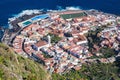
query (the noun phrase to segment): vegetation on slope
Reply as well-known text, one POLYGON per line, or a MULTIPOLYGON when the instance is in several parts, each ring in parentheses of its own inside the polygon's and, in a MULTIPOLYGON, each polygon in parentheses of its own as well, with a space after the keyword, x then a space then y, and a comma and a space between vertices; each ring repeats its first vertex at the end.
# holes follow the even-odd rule
POLYGON ((107 64, 103 63, 90 63, 92 64, 87 64, 83 66, 82 66, 81 70, 78 71, 72 70, 69 72, 62 75, 54 74, 52 75, 53 79, 54 80, 120 80, 119 73, 119 67, 117 67, 115 63, 111 64, 112 63, 107 64))
POLYGON ((0 44, 0 80, 48 80, 50 79, 50 75, 46 73, 48 72, 44 71, 43 67, 38 63, 37 63, 32 60, 25 58, 22 57, 14 53, 10 48, 5 45, 1 43, 0 44))

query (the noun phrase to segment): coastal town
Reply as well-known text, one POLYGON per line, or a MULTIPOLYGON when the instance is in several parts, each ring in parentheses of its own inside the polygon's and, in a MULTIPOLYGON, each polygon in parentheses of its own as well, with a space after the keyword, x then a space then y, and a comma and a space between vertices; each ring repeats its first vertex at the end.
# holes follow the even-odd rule
POLYGON ((8 35, 10 34, 5 34, 3 40, 3 42, 11 46, 14 51, 18 54, 24 57, 33 59, 34 60, 44 65, 45 69, 49 71, 51 73, 57 73, 62 74, 72 69, 79 70, 81 69, 81 67, 84 63, 91 62, 99 61, 103 63, 107 63, 114 62, 115 60, 115 56, 119 56, 120 54, 120 17, 114 15, 108 14, 101 12, 92 11, 78 10, 67 10, 67 11, 47 12, 49 13, 37 15, 31 18, 18 23, 17 24, 20 28, 16 33, 11 36, 8 35), (103 55, 103 54, 99 52, 103 47, 111 49, 113 49, 117 54, 108 58, 101 57, 99 58, 94 58, 92 59, 93 56, 99 56, 103 55), (93 44, 93 48, 90 52, 90 47, 89 43, 90 43, 89 35, 88 34, 92 31, 94 32, 99 29, 103 29, 101 31, 97 33, 97 37, 99 37, 98 43, 97 44, 93 44), (92 51, 93 52, 95 53, 93 55, 92 51))

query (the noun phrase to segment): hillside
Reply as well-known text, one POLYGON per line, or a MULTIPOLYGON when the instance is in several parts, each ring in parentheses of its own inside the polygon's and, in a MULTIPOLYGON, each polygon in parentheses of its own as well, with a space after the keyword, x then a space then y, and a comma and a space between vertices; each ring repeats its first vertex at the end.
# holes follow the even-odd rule
POLYGON ((0 80, 120 80, 120 76, 119 76, 120 74, 119 69, 120 71, 119 65, 120 67, 119 63, 120 64, 119 62, 105 64, 103 63, 97 63, 87 64, 82 66, 81 70, 77 71, 74 70, 74 69, 70 71, 69 72, 62 75, 56 74, 57 73, 52 74, 52 76, 46 72, 40 64, 35 62, 32 60, 25 58, 22 57, 16 54, 12 51, 12 49, 5 45, 1 43, 0 44, 0 80))
POLYGON ((14 53, 11 49, 12 48, 10 48, 5 45, 1 43, 0 44, 0 80, 48 80, 50 79, 50 75, 45 71, 41 65, 37 63, 32 60, 24 58, 14 53))

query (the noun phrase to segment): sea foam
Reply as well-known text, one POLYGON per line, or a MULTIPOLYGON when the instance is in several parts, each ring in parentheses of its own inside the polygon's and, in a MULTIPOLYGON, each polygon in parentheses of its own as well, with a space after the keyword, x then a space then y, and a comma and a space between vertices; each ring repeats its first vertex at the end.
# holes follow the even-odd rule
POLYGON ((78 6, 76 7, 67 7, 64 9, 69 10, 82 10, 82 8, 78 6))
POLYGON ((13 21, 17 18, 21 17, 25 15, 26 15, 39 14, 41 10, 42 11, 43 10, 33 9, 35 10, 24 10, 21 12, 17 14, 13 14, 12 16, 14 17, 8 18, 9 21, 13 21))

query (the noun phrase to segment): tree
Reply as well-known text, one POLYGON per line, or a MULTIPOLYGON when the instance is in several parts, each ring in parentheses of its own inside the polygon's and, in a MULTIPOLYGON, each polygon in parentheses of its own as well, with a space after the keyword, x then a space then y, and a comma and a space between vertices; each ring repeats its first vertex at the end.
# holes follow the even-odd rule
POLYGON ((98 51, 101 53, 102 53, 104 58, 107 58, 117 55, 114 50, 115 49, 112 49, 108 47, 103 47, 98 51))
POLYGON ((60 41, 61 39, 62 38, 58 36, 50 33, 48 35, 47 33, 47 37, 49 35, 51 37, 51 41, 52 43, 56 43, 60 41))

